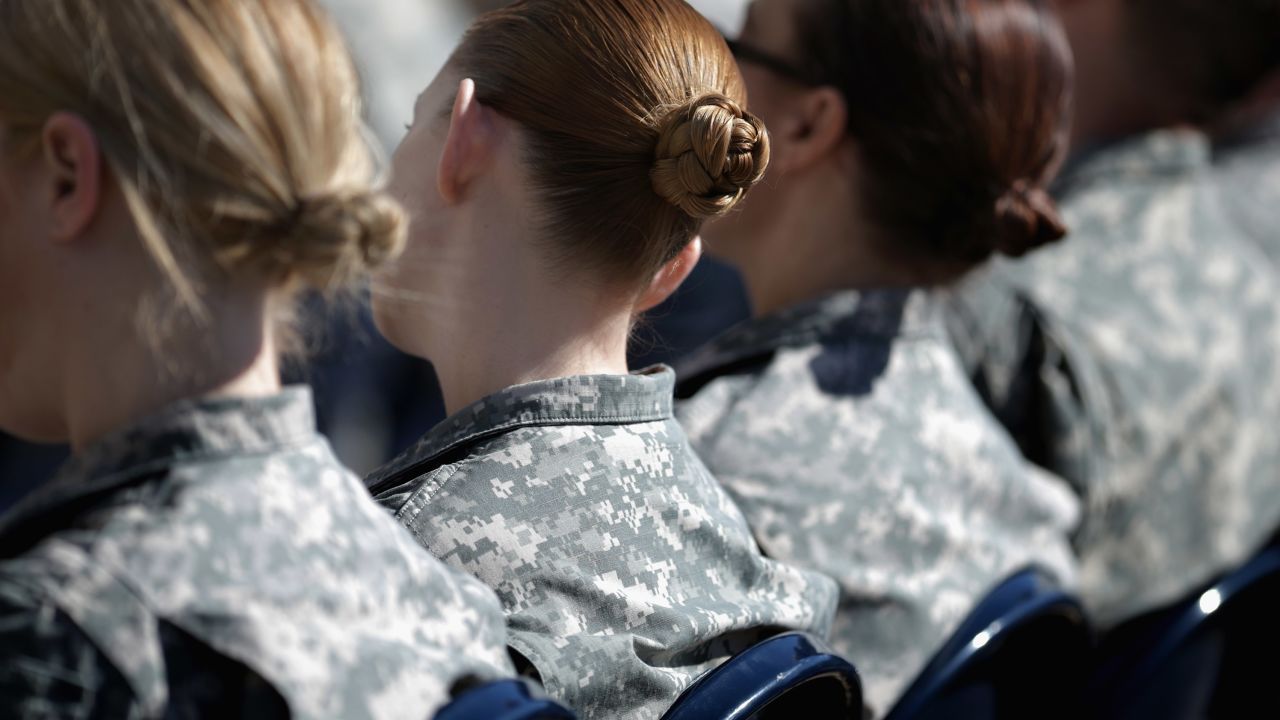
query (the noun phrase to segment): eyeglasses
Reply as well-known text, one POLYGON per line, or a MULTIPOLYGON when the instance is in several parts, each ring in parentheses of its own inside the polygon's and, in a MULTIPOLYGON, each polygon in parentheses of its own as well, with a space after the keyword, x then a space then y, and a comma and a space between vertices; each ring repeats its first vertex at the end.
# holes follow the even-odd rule
POLYGON ((826 81, 790 62, 754 46, 725 36, 725 40, 733 55, 740 61, 753 63, 771 71, 783 77, 807 86, 814 87, 826 84, 826 81))

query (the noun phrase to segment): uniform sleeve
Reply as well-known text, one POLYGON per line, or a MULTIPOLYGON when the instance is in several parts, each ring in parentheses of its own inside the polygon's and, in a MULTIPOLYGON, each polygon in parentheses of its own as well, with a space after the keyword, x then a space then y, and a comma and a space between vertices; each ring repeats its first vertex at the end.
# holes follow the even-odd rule
POLYGON ((1079 367, 1069 359, 1072 355, 1033 304, 997 277, 980 273, 949 292, 946 317, 951 344, 984 403, 1015 440, 1025 458, 1071 482, 1079 490, 1088 474, 1091 454, 1089 416, 1079 367))
POLYGON ((0 718, 78 720, 117 718, 126 720, 141 717, 141 709, 124 677, 65 613, 30 589, 0 577, 0 718))

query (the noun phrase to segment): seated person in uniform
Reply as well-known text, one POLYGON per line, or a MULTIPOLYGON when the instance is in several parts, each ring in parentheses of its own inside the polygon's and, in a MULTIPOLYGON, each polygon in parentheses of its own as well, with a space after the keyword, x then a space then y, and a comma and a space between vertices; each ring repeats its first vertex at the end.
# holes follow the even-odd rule
POLYGON ((1255 87, 1280 55, 1280 2, 1222 2, 1218 0, 1059 0, 1056 4, 1078 61, 1073 155, 1055 190, 1073 234, 1072 241, 973 279, 953 298, 952 335, 988 402, 1019 439, 1027 457, 1070 480, 1086 503, 1076 538, 1083 598, 1103 629, 1181 599, 1257 551, 1280 524, 1280 442, 1280 286, 1275 267, 1224 211, 1215 190, 1209 138, 1198 129, 1255 87))
POLYGON ((429 557, 372 499, 316 432, 307 388, 280 389, 276 357, 287 333, 278 326, 299 288, 337 288, 390 258, 404 242, 404 214, 371 180, 373 167, 362 137, 355 74, 337 31, 310 0, 0 0, 0 428, 31 440, 70 442, 76 457, 0 521, 0 716, 7 718, 269 717, 423 719, 470 682, 511 673, 500 606, 484 586, 429 557))
POLYGON ((1069 586, 1075 573, 1069 538, 1078 505, 1067 484, 1029 466, 973 390, 947 339, 934 291, 997 254, 1021 255, 1065 235, 1046 187, 1065 152, 1071 77, 1071 58, 1057 20, 1033 0, 958 2, 950 0, 756 0, 735 48, 754 104, 773 133, 772 178, 748 198, 741 211, 707 227, 708 248, 742 270, 756 315, 680 364, 679 415, 696 450, 742 508, 768 556, 831 574, 841 586, 832 644, 858 666, 873 713, 882 717, 979 600, 1009 575, 1038 564, 1069 586))
POLYGON ((826 635, 836 599, 832 580, 763 558, 740 512, 694 454, 672 413, 674 373, 662 365, 628 375, 625 347, 636 317, 671 293, 699 258, 699 225, 732 209, 764 173, 770 151, 765 127, 744 108, 745 94, 734 60, 719 33, 682 0, 527 0, 481 17, 418 102, 413 127, 394 157, 393 190, 411 214, 409 249, 375 284, 375 316, 383 333, 402 350, 434 362, 451 416, 365 482, 430 553, 482 579, 496 591, 506 610, 510 644, 520 669, 540 678, 549 693, 589 719, 657 719, 695 679, 736 652, 784 628, 826 635))

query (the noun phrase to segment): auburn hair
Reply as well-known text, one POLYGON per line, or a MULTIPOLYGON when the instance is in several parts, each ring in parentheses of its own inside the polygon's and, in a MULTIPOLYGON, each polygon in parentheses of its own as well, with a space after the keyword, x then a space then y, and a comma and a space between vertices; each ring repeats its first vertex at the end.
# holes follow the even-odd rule
POLYGON ((527 141, 526 164, 542 206, 541 230, 548 239, 553 261, 637 282, 646 279, 693 239, 706 219, 728 213, 763 175, 769 160, 769 139, 763 123, 745 109, 745 89, 729 47, 712 25, 682 0, 523 0, 482 16, 470 29, 449 62, 453 69, 476 81, 478 100, 520 125, 527 141))

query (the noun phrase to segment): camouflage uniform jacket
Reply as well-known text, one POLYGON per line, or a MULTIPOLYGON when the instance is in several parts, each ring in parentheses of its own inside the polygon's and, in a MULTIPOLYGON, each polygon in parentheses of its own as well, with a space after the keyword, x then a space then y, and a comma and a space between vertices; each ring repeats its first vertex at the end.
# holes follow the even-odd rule
POLYGON ((1278 275, 1255 245, 1241 237, 1223 211, 1211 184, 1209 143, 1199 133, 1157 132, 1087 154, 1065 174, 1060 184, 1064 214, 1073 236, 1022 261, 998 263, 955 290, 950 302, 952 333, 979 385, 1002 418, 1035 426, 1011 428, 1017 436, 1040 436, 1044 441, 1027 454, 1072 482, 1085 502, 1082 526, 1074 541, 1081 562, 1081 592, 1104 628, 1182 598, 1260 548, 1280 523, 1280 312, 1278 275))
POLYGON ((507 611, 509 644, 537 673, 550 695, 573 708, 583 719, 657 719, 700 674, 752 643, 781 629, 801 629, 826 637, 836 600, 832 581, 763 558, 740 513, 691 450, 672 414, 673 372, 662 367, 637 375, 568 377, 513 387, 481 400, 438 425, 422 441, 366 481, 373 491, 435 556, 480 578, 496 591, 507 611))
POLYGON ((1233 138, 1220 146, 1215 155, 1216 183, 1225 206, 1242 231, 1262 248, 1276 264, 1280 264, 1280 111, 1249 134, 1233 138))
POLYGON ((1075 578, 1069 538, 1079 508, 1067 484, 1025 463, 1008 436, 983 406, 950 348, 933 298, 924 292, 880 291, 861 294, 850 290, 740 325, 709 345, 682 367, 679 414, 697 451, 743 509, 767 555, 823 572, 837 579, 842 595, 833 630, 833 645, 858 666, 873 713, 883 715, 981 598, 1005 577, 1029 565, 1043 565, 1068 586, 1075 578))
POLYGON ((429 558, 336 460, 314 428, 309 390, 294 388, 269 398, 212 400, 180 404, 88 449, 5 518, 0 528, 0 716, 7 718, 155 718, 159 717, 428 718, 459 682, 511 673, 499 606, 485 587, 429 558))

